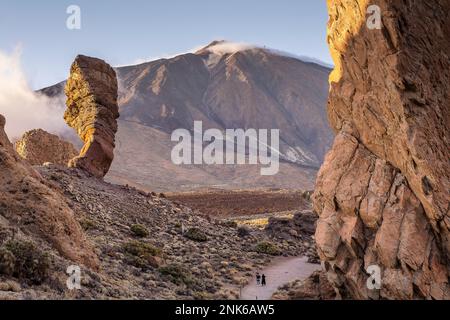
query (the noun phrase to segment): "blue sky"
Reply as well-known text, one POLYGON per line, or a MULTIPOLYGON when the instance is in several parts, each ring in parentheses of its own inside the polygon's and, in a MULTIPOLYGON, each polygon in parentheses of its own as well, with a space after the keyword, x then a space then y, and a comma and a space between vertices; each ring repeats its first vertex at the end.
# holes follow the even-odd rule
POLYGON ((327 19, 326 0, 178 0, 70 0, 47 1, 0 0, 0 51, 11 53, 19 44, 22 51, 22 64, 30 85, 35 89, 54 84, 66 78, 71 62, 78 53, 99 57, 114 65, 132 64, 137 61, 184 52, 218 39, 262 45, 299 55, 310 56, 332 64, 326 41, 326 27, 327 19), (73 4, 81 7, 81 30, 70 30, 66 28, 67 7, 73 4))

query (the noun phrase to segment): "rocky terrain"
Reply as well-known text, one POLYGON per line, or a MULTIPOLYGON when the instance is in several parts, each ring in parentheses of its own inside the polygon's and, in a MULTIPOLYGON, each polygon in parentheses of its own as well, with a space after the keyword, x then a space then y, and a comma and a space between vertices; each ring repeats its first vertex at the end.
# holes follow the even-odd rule
MULTIPOLYGON (((51 244, 60 254, 76 262, 84 264, 94 269, 98 267, 97 258, 85 238, 81 229, 75 220, 73 212, 65 201, 64 196, 55 191, 48 182, 14 151, 13 147, 4 131, 5 119, 0 115, 0 207, 2 231, 1 241, 9 238, 13 240, 18 239, 36 238, 40 241, 44 240, 51 244)), ((3 256, 2 261, 4 270, 11 271, 12 258, 8 259, 3 256)))
POLYGON ((114 87, 114 81, 110 82, 113 73, 107 73, 108 65, 100 60, 79 55, 72 66, 70 78, 66 87, 68 97, 66 119, 77 131, 86 143, 79 157, 69 162, 69 166, 49 163, 33 167, 17 154, 4 131, 5 119, 0 117, 0 299, 224 299, 238 299, 240 289, 256 271, 269 263, 275 255, 292 256, 307 255, 316 259, 312 232, 296 231, 298 222, 313 225, 312 212, 298 213, 292 222, 272 219, 266 228, 252 228, 233 221, 216 219, 165 198, 163 194, 150 193, 130 187, 110 184, 101 179, 108 170, 114 146, 115 117, 106 106, 114 109, 114 91, 111 98, 103 94, 114 87), (69 290, 73 280, 67 272, 75 265, 81 272, 80 290, 69 290), (289 236, 280 238, 279 229, 288 232, 289 236))
MULTIPOLYGON (((69 291, 66 286, 66 268, 75 263, 55 250, 50 243, 40 241, 36 246, 48 253, 48 265, 45 269, 45 276, 36 284, 24 275, 17 276, 1 273, 0 280, 0 298, 85 298, 108 299, 112 298, 183 299, 201 298, 208 299, 237 299, 239 294, 239 287, 247 282, 257 269, 269 263, 274 255, 283 254, 297 256, 312 250, 313 242, 298 241, 300 235, 287 241, 280 241, 263 230, 246 228, 243 234, 237 225, 217 219, 210 219, 184 206, 175 204, 161 196, 103 182, 78 169, 70 169, 52 165, 37 168, 41 175, 52 184, 52 188, 64 196, 63 202, 73 211, 76 221, 72 225, 81 227, 99 262, 97 270, 82 265, 82 290, 69 291)), ((0 247, 6 247, 13 240, 23 241, 12 234, 22 234, 23 226, 9 221, 1 226, 3 236, 0 247)))
POLYGON ((118 90, 116 73, 107 63, 99 59, 78 55, 72 65, 69 78, 66 83, 65 90, 67 98, 66 104, 67 108, 64 115, 65 120, 69 126, 75 129, 84 144, 78 156, 70 160, 69 167, 81 168, 98 177, 104 177, 108 171, 114 158, 115 136, 117 129, 117 120, 119 116, 117 100, 118 90))
POLYGON ((36 129, 25 133, 19 140, 14 143, 15 150, 19 155, 32 165, 42 165, 47 162, 63 165, 67 165, 71 159, 78 155, 78 152, 72 143, 62 140, 56 135, 51 134, 41 129, 36 129))
MULTIPOLYGON (((66 119, 85 143, 80 155, 70 162, 70 167, 50 163, 33 167, 15 151, 4 131, 5 119, 0 115, 0 299, 67 298, 124 299, 238 299, 241 287, 276 256, 307 256, 310 262, 322 262, 324 271, 313 273, 308 279, 283 285, 273 297, 282 299, 450 299, 449 141, 450 137, 450 18, 450 0, 436 0, 434 5, 418 0, 403 1, 375 0, 382 12, 382 29, 369 29, 366 24, 368 0, 329 0, 328 40, 335 64, 330 80, 328 116, 336 137, 318 174, 310 210, 309 193, 296 194, 256 191, 243 192, 238 196, 229 191, 163 195, 151 192, 151 184, 158 190, 164 185, 173 191, 197 187, 232 188, 239 184, 240 190, 252 184, 265 187, 280 181, 252 179, 257 171, 234 167, 222 169, 196 167, 182 168, 171 165, 168 156, 170 131, 179 127, 189 129, 193 120, 203 120, 207 127, 273 127, 284 128, 282 148, 284 170, 278 177, 286 185, 309 186, 327 148, 328 131, 318 102, 324 93, 322 79, 328 69, 257 48, 228 52, 217 50, 223 43, 213 43, 195 53, 119 69, 120 96, 114 70, 101 60, 79 56, 72 67, 66 90, 68 98, 66 119), (67 266, 81 266, 81 290, 70 291, 67 286, 67 266), (378 266, 381 271, 381 289, 368 289, 369 266, 378 266), (113 159, 117 126, 118 104, 120 109, 116 159, 107 173, 113 159), (261 221, 252 223, 242 216, 255 214, 261 221), (305 75, 312 79, 306 87, 299 83, 305 75)), ((42 91, 52 96, 61 90, 60 85, 42 91)))
MULTIPOLYGON (((282 188, 311 190, 319 167, 326 151, 331 145, 333 135, 327 121, 325 108, 328 91, 328 76, 331 69, 262 48, 244 48, 232 51, 221 50, 227 43, 215 42, 197 52, 185 54, 169 59, 162 59, 134 66, 115 68, 119 82, 119 95, 118 100, 120 115, 116 140, 115 158, 105 179, 111 182, 131 185, 150 191, 188 191, 204 188, 239 189, 282 188), (203 129, 214 128, 220 129, 249 128, 280 129, 281 161, 279 174, 273 177, 261 177, 259 166, 211 166, 193 165, 175 166, 171 160, 171 151, 175 143, 171 142, 170 135, 174 129, 182 128, 192 130, 194 121, 203 121, 203 129)), ((64 83, 40 91, 50 96, 60 96, 64 83)))
POLYGON ((373 298, 402 299, 450 299, 449 274, 450 259, 449 170, 450 148, 450 61, 449 56, 450 0, 436 1, 432 7, 422 1, 401 2, 382 0, 373 2, 381 7, 383 27, 379 30, 366 28, 367 0, 328 1, 330 18, 328 29, 328 39, 336 67, 330 77, 331 87, 328 108, 330 122, 337 134, 334 144, 319 173, 313 198, 314 208, 320 216, 316 232, 318 251, 330 279, 341 295, 360 299, 373 298), (368 290, 366 283, 368 276, 365 270, 369 265, 377 265, 382 269, 381 290, 368 290))

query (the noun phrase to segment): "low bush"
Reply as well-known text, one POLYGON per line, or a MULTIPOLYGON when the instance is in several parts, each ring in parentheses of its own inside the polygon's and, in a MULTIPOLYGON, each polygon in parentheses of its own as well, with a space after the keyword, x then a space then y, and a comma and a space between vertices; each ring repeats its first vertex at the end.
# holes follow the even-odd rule
POLYGON ((184 284, 189 287, 193 285, 195 282, 191 273, 187 268, 179 264, 172 263, 165 266, 159 268, 159 272, 164 276, 168 278, 172 283, 179 285, 184 284))
POLYGON ((97 225, 95 221, 86 218, 86 219, 81 220, 79 223, 83 230, 86 231, 97 229, 97 225))
POLYGON ((185 232, 184 236, 189 239, 194 241, 201 242, 205 242, 208 240, 206 235, 204 232, 197 228, 190 228, 185 232))
POLYGON ((270 242, 264 241, 257 244, 255 250, 257 252, 263 254, 274 255, 272 256, 280 255, 281 253, 280 249, 274 244, 270 242))
POLYGON ((0 267, 1 271, 20 279, 24 279, 29 281, 34 284, 41 284, 48 276, 50 264, 50 260, 47 254, 43 252, 31 242, 25 241, 9 240, 11 241, 6 242, 2 248, 0 248, 1 262, 0 267))
POLYGON ((139 237, 143 238, 148 236, 149 234, 148 230, 144 225, 138 224, 134 224, 136 225, 132 225, 130 229, 133 234, 137 237, 139 237))
POLYGON ((250 235, 250 229, 246 226, 240 226, 237 230, 238 236, 241 237, 245 237, 250 235))
POLYGON ((150 267, 156 267, 157 265, 155 258, 161 256, 162 252, 161 249, 157 248, 150 244, 140 241, 131 241, 124 244, 122 249, 126 257, 126 261, 130 264, 135 266, 139 268, 146 269, 150 267))

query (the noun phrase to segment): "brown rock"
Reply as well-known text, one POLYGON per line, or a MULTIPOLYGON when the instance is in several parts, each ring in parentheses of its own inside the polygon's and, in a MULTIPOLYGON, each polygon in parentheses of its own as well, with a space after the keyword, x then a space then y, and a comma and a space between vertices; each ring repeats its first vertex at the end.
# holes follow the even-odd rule
POLYGON ((385 269, 383 276, 383 284, 381 294, 384 298, 391 299, 413 299, 413 283, 412 279, 410 275, 401 271, 397 269, 385 269))
POLYGON ((56 135, 51 134, 41 129, 37 129, 26 132, 21 139, 15 142, 14 146, 18 154, 32 165, 42 165, 47 162, 66 166, 71 158, 72 159, 79 154, 72 143, 62 140, 56 135))
POLYGON ((316 271, 306 279, 302 281, 298 281, 291 284, 286 288, 282 288, 274 294, 272 298, 275 300, 332 300, 336 299, 336 293, 332 286, 328 280, 325 272, 321 271, 316 271))
POLYGON ((331 52, 336 66, 330 77, 331 87, 328 108, 330 122, 337 134, 334 144, 319 172, 313 197, 314 208, 320 216, 316 233, 318 252, 334 285, 342 295, 360 299, 381 297, 391 299, 434 298, 442 299, 449 296, 450 219, 449 212, 450 172, 448 162, 450 158, 450 60, 447 55, 450 50, 450 21, 447 14, 450 10, 450 0, 440 0, 432 8, 422 1, 414 0, 408 6, 396 1, 380 0, 370 3, 365 0, 328 0, 329 14, 328 38, 331 52), (378 265, 382 271, 382 286, 379 292, 368 291, 366 268, 370 265, 378 265), (381 9, 383 26, 381 30, 366 28, 366 14, 369 4, 377 4, 381 9))
POLYGON ((316 223, 318 218, 316 214, 309 210, 304 210, 294 214, 293 218, 283 217, 269 217, 267 225, 265 229, 266 232, 273 237, 284 239, 288 240, 293 237, 296 238, 299 236, 313 236, 316 228, 316 223))
POLYGON ((10 228, 16 228, 25 233, 47 241, 64 256, 74 261, 90 267, 97 267, 98 261, 92 249, 86 240, 80 226, 74 217, 74 213, 68 206, 65 199, 58 191, 47 185, 38 172, 37 172, 16 153, 4 130, 5 120, 0 114, 0 215, 7 221, 10 228))
POLYGON ((314 212, 307 210, 305 210, 294 214, 293 221, 294 225, 298 228, 297 233, 302 234, 314 235, 316 229, 316 225, 318 217, 314 212))
POLYGON ((76 130, 84 145, 79 155, 69 161, 69 166, 83 169, 98 177, 104 177, 108 171, 114 157, 115 135, 117 131, 117 120, 119 116, 117 100, 118 90, 116 72, 106 63, 99 59, 78 55, 71 67, 70 76, 65 87, 67 109, 64 116, 65 121, 76 130))

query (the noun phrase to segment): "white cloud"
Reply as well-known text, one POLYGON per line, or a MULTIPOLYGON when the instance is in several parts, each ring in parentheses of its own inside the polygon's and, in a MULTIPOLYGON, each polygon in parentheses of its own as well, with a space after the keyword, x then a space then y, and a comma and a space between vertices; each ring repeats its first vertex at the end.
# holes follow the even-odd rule
POLYGON ((6 119, 6 132, 11 140, 13 140, 19 137, 28 130, 40 128, 52 133, 58 134, 62 134, 70 130, 63 118, 64 110, 64 97, 51 98, 35 93, 30 87, 21 66, 21 48, 17 47, 13 52, 9 54, 0 49, 0 114, 4 115, 6 119))
POLYGON ((245 43, 241 43, 224 41, 212 46, 207 49, 214 54, 222 55, 226 54, 230 54, 238 52, 243 51, 249 50, 257 48, 257 46, 245 43))

